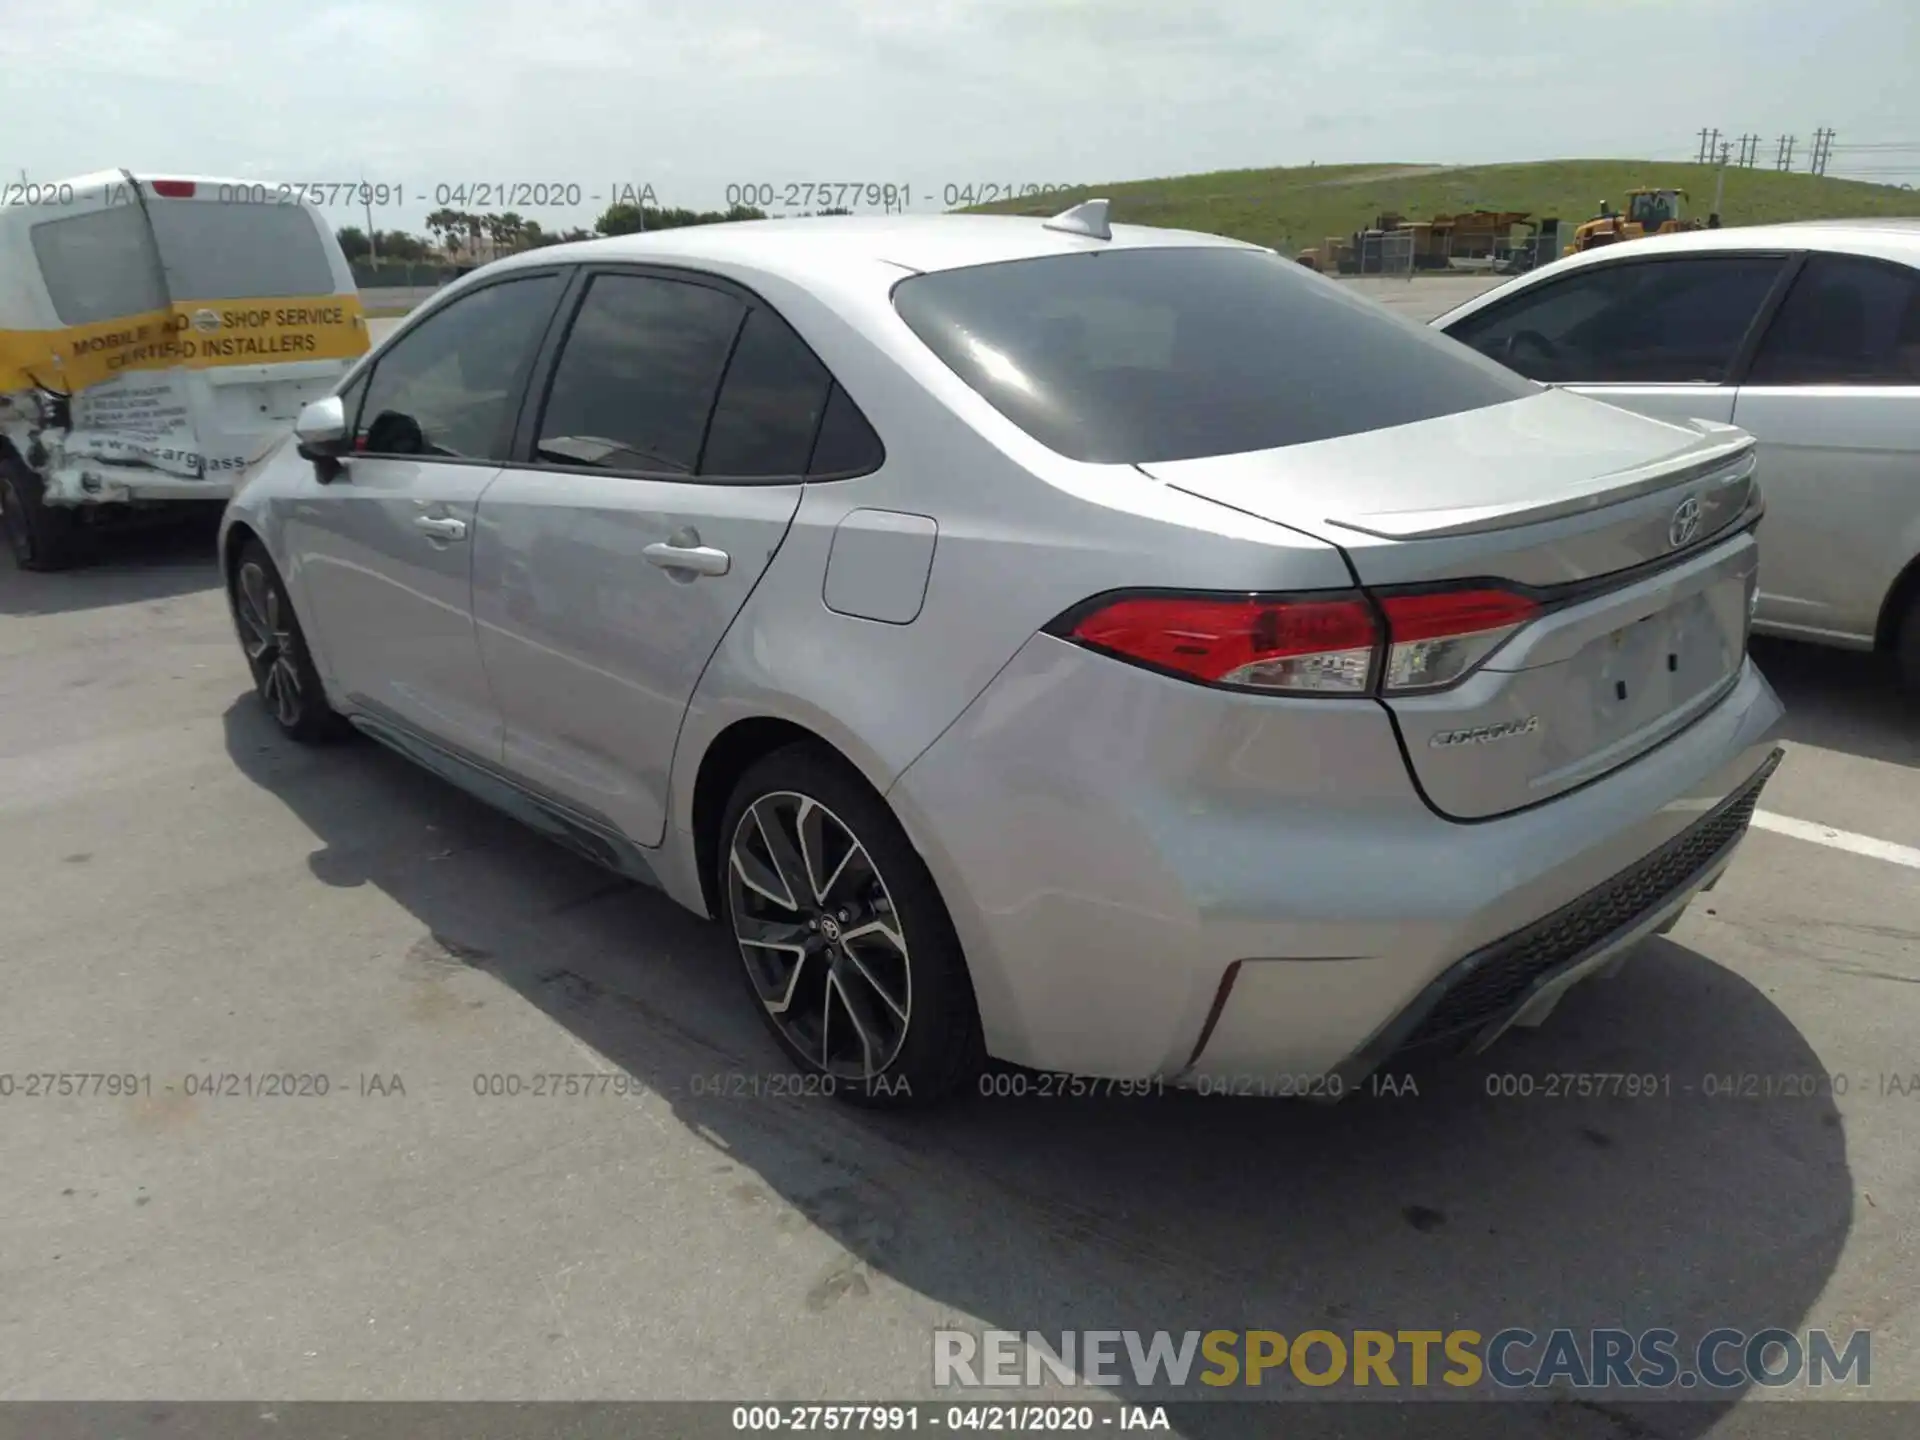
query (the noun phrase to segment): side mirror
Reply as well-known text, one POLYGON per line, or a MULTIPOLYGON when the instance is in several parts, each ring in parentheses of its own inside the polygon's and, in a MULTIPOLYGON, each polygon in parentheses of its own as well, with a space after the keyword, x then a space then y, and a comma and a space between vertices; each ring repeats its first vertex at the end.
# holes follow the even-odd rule
POLYGON ((342 401, 337 395, 309 402, 303 409, 293 427, 300 455, 311 460, 336 459, 346 452, 349 444, 348 425, 342 401))

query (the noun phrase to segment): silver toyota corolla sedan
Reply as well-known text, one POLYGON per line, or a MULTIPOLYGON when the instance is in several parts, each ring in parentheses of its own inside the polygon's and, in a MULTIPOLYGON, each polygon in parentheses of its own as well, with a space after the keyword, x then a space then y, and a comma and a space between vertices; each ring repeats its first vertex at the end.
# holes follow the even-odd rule
POLYGON ((1778 701, 1746 656, 1760 508, 1750 437, 1726 425, 1665 423, 1539 385, 1263 249, 1206 235, 1117 226, 1096 201, 1053 220, 962 216, 745 222, 562 246, 501 260, 446 289, 355 369, 244 482, 220 537, 236 625, 265 706, 297 741, 357 728, 602 863, 731 928, 750 998, 797 1069, 864 1102, 930 1101, 973 1075, 986 1057, 1074 1075, 1331 1097, 1406 1050, 1479 1043, 1545 1016, 1566 988, 1665 926, 1726 867, 1777 757, 1778 701))
POLYGON ((1524 276, 1439 317, 1433 325, 1530 377, 1662 418, 1729 421, 1754 434, 1769 507, 1755 630, 1824 644, 1894 653, 1907 685, 1920 694, 1920 220, 1820 221, 1700 231, 1600 248, 1524 276))

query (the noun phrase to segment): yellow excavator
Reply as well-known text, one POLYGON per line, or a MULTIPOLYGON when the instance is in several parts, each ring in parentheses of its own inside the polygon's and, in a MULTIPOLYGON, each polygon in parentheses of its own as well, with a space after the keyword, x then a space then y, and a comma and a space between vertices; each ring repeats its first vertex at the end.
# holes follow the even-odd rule
POLYGON ((1640 188, 1628 192, 1626 212, 1614 211, 1609 201, 1601 201, 1600 214, 1577 227, 1572 241, 1562 253, 1572 255, 1597 246, 1641 238, 1646 235, 1663 234, 1702 228, 1700 220, 1682 218, 1682 206, 1689 198, 1686 191, 1667 188, 1640 188))

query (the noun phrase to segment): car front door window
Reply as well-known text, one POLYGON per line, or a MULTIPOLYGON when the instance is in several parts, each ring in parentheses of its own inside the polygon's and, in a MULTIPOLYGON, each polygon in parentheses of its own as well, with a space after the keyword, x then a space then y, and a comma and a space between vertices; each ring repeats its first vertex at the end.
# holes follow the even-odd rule
POLYGON ((519 372, 529 359, 562 283, 558 275, 548 274, 494 284, 461 297, 405 335, 378 360, 359 417, 354 449, 365 454, 499 462, 507 453, 519 372))
POLYGON ((1559 384, 1716 384, 1722 382, 1779 275, 1784 259, 1767 254, 1618 261, 1542 284, 1512 300, 1470 316, 1448 330, 1453 336, 1537 381, 1559 384))

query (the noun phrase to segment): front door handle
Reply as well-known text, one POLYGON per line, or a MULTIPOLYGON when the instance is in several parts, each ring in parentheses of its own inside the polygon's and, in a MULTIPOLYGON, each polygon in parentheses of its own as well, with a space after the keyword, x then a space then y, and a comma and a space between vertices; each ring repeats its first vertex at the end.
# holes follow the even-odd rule
POLYGON ((414 521, 415 528, 431 538, 441 541, 463 540, 467 534, 466 521, 451 517, 417 516, 414 521))
POLYGON ((726 551, 701 544, 697 531, 684 528, 665 541, 646 546, 642 553, 647 561, 670 572, 681 572, 696 576, 722 576, 730 571, 730 556, 726 551))

